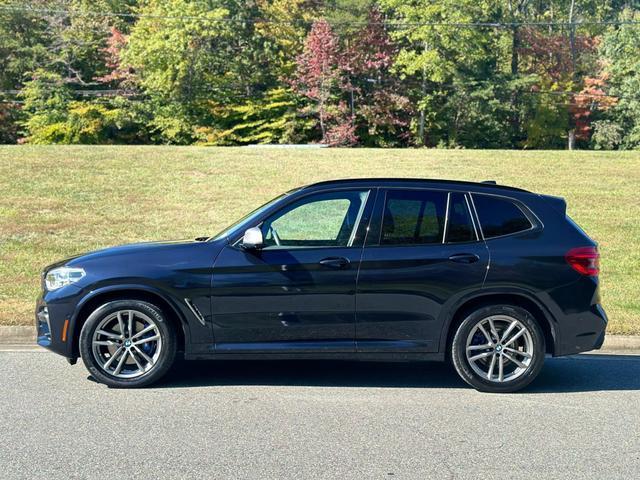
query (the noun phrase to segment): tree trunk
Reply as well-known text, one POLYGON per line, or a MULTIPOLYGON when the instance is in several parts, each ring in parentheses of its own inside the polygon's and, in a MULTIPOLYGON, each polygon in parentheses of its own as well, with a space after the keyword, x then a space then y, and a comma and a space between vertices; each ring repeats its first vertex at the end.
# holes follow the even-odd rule
POLYGON ((575 130, 571 129, 568 133, 568 140, 567 144, 568 150, 574 150, 575 148, 575 130))
MULTIPOLYGON (((419 129, 418 136, 420 141, 418 142, 420 146, 425 146, 425 119, 426 113, 424 107, 420 108, 419 129)), ((424 73, 423 72, 422 89, 422 95, 423 101, 426 94, 426 82, 424 73)))
POLYGON ((519 59, 518 50, 519 46, 519 42, 518 27, 514 26, 512 30, 512 41, 511 64, 511 73, 514 77, 518 75, 519 67, 518 69, 519 59))

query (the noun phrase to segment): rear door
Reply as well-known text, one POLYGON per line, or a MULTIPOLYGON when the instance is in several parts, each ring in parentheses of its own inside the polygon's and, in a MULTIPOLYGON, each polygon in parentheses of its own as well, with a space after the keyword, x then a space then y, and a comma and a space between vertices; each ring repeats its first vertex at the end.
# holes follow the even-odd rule
POLYGON ((448 306, 467 293, 482 287, 489 259, 488 250, 480 238, 467 193, 425 189, 395 189, 379 190, 372 224, 363 253, 358 282, 356 318, 356 347, 358 352, 436 352, 448 306))

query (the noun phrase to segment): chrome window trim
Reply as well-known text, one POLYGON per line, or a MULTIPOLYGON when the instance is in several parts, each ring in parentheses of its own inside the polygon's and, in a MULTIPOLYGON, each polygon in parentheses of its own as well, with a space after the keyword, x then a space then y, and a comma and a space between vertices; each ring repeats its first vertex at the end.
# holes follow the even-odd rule
POLYGON ((347 248, 352 247, 355 240, 356 235, 360 227, 360 223, 366 207, 368 203, 371 191, 370 189, 366 191, 356 218, 351 234, 347 243, 347 248))
POLYGON ((446 221, 445 226, 448 226, 449 210, 449 204, 452 194, 459 194, 463 196, 467 208, 467 212, 471 221, 474 231, 475 235, 475 239, 461 242, 446 242, 446 230, 443 239, 442 245, 459 245, 466 244, 475 243, 480 241, 477 230, 473 213, 469 205, 467 192, 453 191, 449 191, 448 201, 446 215, 446 221))
POLYGON ((473 212, 469 202, 469 193, 467 192, 463 194, 467 208, 475 234, 476 240, 474 241, 480 241, 480 237, 478 233, 478 229, 476 223, 476 219, 473 212))
POLYGON ((446 238, 448 225, 451 197, 451 192, 447 192, 447 201, 445 211, 445 219, 443 231, 442 244, 446 244, 446 238))
POLYGON ((468 197, 473 208, 472 215, 474 219, 474 225, 476 221, 477 222, 479 235, 482 241, 486 241, 480 222, 479 216, 476 208, 475 205, 473 197, 473 192, 466 192, 468 193, 468 197))

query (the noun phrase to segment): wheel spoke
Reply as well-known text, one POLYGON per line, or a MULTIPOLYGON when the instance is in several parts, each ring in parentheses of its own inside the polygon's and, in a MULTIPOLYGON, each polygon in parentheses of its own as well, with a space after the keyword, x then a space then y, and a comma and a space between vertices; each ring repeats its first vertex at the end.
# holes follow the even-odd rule
POLYGON ((490 365, 487 374, 488 379, 491 380, 495 366, 496 360, 496 356, 498 356, 494 353, 491 359, 490 365))
POLYGON ((506 347, 510 345, 516 340, 526 333, 526 328, 524 327, 520 330, 507 341, 503 342, 503 346, 506 347))
POLYGON ((154 363, 151 357, 150 357, 146 354, 136 345, 133 346, 133 347, 138 354, 142 357, 151 365, 154 363))
POLYGON ((492 346, 492 344, 485 344, 481 345, 472 345, 468 347, 467 348, 468 351, 482 350, 484 349, 491 348, 492 346))
POLYGON ((483 334, 490 344, 493 344, 493 340, 492 337, 488 333, 482 324, 478 324, 478 328, 483 334))
POLYGON ((517 354, 526 358, 530 358, 533 356, 529 353, 524 351, 517 350, 509 347, 504 347, 504 350, 510 352, 514 354, 517 354))
POLYGON ((514 320, 504 332, 500 340, 503 344, 513 330, 518 324, 519 322, 516 320, 514 320))
POLYGON ((119 353, 123 350, 123 347, 119 347, 107 361, 103 366, 104 369, 107 370, 117 357, 119 353))
POLYGON ((498 381, 500 382, 504 381, 504 360, 502 355, 498 355, 498 371, 499 369, 498 377, 498 381))
POLYGON ((115 333, 104 331, 106 330, 97 330, 96 333, 97 335, 104 336, 114 339, 119 340, 123 338, 123 336, 115 333))
POLYGON ((129 354, 129 351, 125 350, 119 361, 117 366, 114 372, 114 375, 119 375, 124 365, 126 359, 129 354))
POLYGON ((138 369, 143 370, 144 370, 144 368, 137 358, 133 351, 130 351, 129 353, 131 357, 137 365, 138 369))
POLYGON ((510 355, 506 353, 504 353, 503 356, 505 357, 510 361, 516 364, 518 367, 523 368, 527 368, 527 366, 521 362, 510 355))
POLYGON ((489 352, 484 352, 479 354, 472 357, 469 357, 469 361, 470 361, 474 362, 483 358, 486 358, 494 354, 493 350, 489 352))
POLYGON ((130 310, 129 309, 128 316, 128 335, 130 338, 133 334, 133 328, 134 312, 130 310))
POLYGON ((490 327, 490 328, 492 335, 494 335, 496 343, 498 340, 499 342, 500 337, 498 334, 494 324, 494 322, 492 318, 489 318, 488 320, 490 327))
POLYGON ((125 332, 124 323, 121 312, 118 312, 117 315, 117 319, 120 330, 122 336, 124 336, 125 332))
POLYGON ((120 345, 116 342, 110 340, 102 341, 96 340, 95 342, 94 340, 94 345, 105 346, 118 346, 120 345))
POLYGON ((131 339, 132 341, 138 338, 148 332, 155 329, 156 328, 155 325, 150 324, 139 332, 132 336, 131 339))
POLYGON ((159 339, 160 339, 160 335, 153 335, 155 336, 143 338, 137 341, 133 342, 133 345, 140 345, 151 341, 155 341, 159 339))

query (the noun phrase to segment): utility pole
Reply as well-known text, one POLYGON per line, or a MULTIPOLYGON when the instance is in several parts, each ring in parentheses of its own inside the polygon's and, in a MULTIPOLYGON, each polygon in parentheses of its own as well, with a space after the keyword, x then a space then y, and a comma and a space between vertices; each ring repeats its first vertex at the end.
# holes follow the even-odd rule
MULTIPOLYGON (((419 143, 421 146, 425 146, 425 118, 426 114, 424 105, 420 110, 419 127, 419 143)), ((424 63, 422 70, 422 78, 421 87, 422 99, 423 103, 426 95, 427 90, 426 67, 426 63, 424 63)), ((427 48, 427 44, 426 40, 423 44, 423 59, 425 55, 427 48)))
MULTIPOLYGON (((575 0, 571 0, 569 15, 569 33, 570 51, 572 66, 572 77, 575 84, 576 76, 576 61, 575 38, 574 12, 575 4, 575 0)), ((568 150, 574 150, 575 146, 575 127, 573 119, 570 113, 569 124, 568 139, 567 146, 568 150)), ((572 97, 571 97, 572 101, 576 100, 572 97)))

